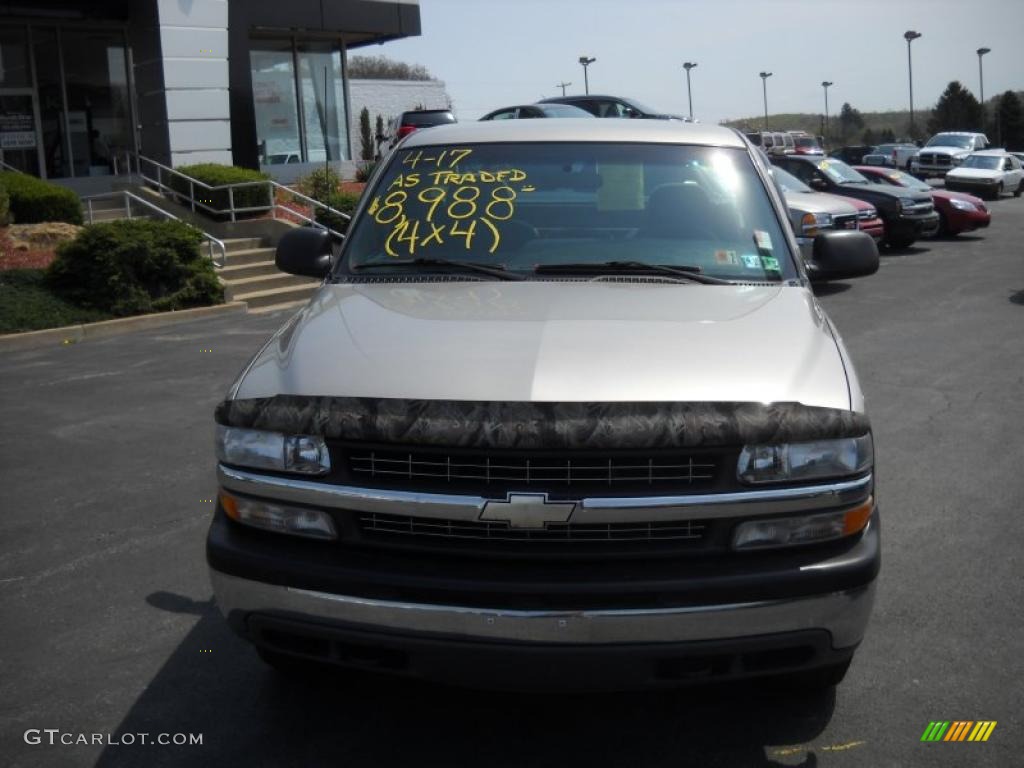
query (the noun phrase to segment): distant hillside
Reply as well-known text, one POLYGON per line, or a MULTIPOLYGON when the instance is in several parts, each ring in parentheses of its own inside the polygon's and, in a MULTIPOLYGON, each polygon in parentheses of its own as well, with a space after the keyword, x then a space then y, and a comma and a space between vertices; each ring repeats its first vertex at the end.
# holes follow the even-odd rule
MULTIPOLYGON (((906 137, 909 133, 909 110, 881 112, 860 112, 864 126, 852 131, 846 138, 847 143, 859 143, 865 131, 870 130, 876 135, 888 129, 897 137, 906 137)), ((768 123, 771 130, 801 130, 814 135, 824 134, 823 117, 822 113, 785 113, 768 115, 768 123)), ((764 123, 763 115, 722 121, 723 125, 751 131, 762 130, 764 123)), ((915 123, 922 135, 927 139, 927 125, 932 113, 931 108, 914 109, 915 123)), ((842 104, 837 104, 830 116, 829 125, 829 133, 838 143, 840 130, 839 113, 842 104)), ((1003 94, 998 93, 985 100, 989 116, 994 112, 994 101, 1003 94)), ((1017 95, 1024 101, 1024 91, 1016 91, 1017 95)))
MULTIPOLYGON (((908 132, 909 120, 909 110, 885 112, 861 112, 865 127, 857 129, 856 134, 848 137, 850 142, 859 141, 864 131, 870 129, 876 134, 887 129, 892 131, 897 137, 905 136, 908 132)), ((801 130, 813 135, 823 134, 823 115, 810 113, 789 113, 787 114, 769 114, 768 123, 771 130, 801 130)), ((749 117, 726 121, 722 124, 744 130, 761 130, 764 123, 764 115, 757 117, 749 117)), ((919 110, 915 109, 915 123, 923 128, 931 116, 931 109, 919 110)), ((838 137, 839 129, 839 114, 830 114, 829 133, 838 137)))

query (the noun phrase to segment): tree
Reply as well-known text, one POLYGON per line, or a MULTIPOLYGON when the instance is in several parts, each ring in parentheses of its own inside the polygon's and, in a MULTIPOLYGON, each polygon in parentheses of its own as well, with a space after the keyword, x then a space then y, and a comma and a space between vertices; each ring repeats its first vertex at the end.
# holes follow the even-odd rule
POLYGON ((864 121, 860 112, 854 108, 847 102, 842 105, 839 117, 840 131, 843 143, 845 143, 847 136, 864 127, 864 121))
POLYGON ((988 136, 998 144, 1010 150, 1024 150, 1024 106, 1020 97, 1012 91, 1007 91, 995 100, 994 110, 994 131, 990 129, 988 136))
POLYGON ((878 143, 894 143, 896 139, 894 132, 892 128, 888 128, 883 129, 878 136, 878 143))
POLYGON ((360 157, 364 160, 372 160, 374 156, 374 139, 371 133, 371 122, 368 108, 363 107, 359 116, 360 144, 360 157))
POLYGON ((867 128, 863 133, 862 138, 862 143, 865 145, 874 145, 880 143, 875 133, 871 128, 867 128))
POLYGON ((433 79, 429 71, 422 65, 416 64, 412 65, 390 59, 384 55, 372 56, 365 56, 353 55, 348 60, 348 75, 350 79, 384 79, 424 81, 433 79))
POLYGON ((928 129, 932 134, 944 131, 982 131, 984 127, 983 112, 980 104, 973 94, 965 88, 957 81, 951 81, 939 99, 928 122, 928 129))

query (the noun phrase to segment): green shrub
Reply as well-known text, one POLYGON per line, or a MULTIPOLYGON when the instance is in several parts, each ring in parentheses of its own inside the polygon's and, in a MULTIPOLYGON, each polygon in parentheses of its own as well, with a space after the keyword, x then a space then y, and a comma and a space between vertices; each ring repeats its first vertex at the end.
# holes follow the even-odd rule
MULTIPOLYGON (((212 186, 258 181, 264 181, 270 178, 268 174, 250 169, 212 163, 204 163, 176 168, 179 172, 212 186)), ((254 185, 234 189, 233 195, 235 208, 256 208, 259 209, 237 215, 241 218, 258 216, 268 208, 272 198, 269 185, 254 185)), ((216 211, 226 211, 216 215, 209 210, 198 208, 201 212, 219 219, 229 219, 230 198, 228 190, 207 190, 196 184, 195 189, 196 200, 216 211)), ((190 195, 190 183, 178 176, 171 176, 170 187, 186 196, 190 195)))
MULTIPOLYGON (((344 192, 336 192, 322 200, 325 204, 350 216, 358 203, 359 196, 344 192)), ((325 208, 317 208, 314 213, 314 217, 317 222, 340 233, 345 233, 349 223, 348 220, 329 211, 325 208)))
POLYGON ((0 270, 0 334, 15 333, 109 319, 111 315, 96 310, 84 309, 66 302, 53 294, 46 286, 43 270, 33 269, 0 270))
POLYGON ((76 194, 70 190, 23 173, 9 171, 0 173, 0 182, 5 188, 9 197, 9 212, 16 223, 64 222, 74 224, 82 224, 83 219, 80 200, 76 194))
POLYGON ((4 184, 0 180, 0 228, 10 224, 10 200, 9 195, 4 184))
POLYGON ((357 165, 355 178, 357 182, 367 182, 374 171, 378 161, 364 161, 357 165))
POLYGON ((122 316, 223 303, 224 294, 210 261, 200 253, 201 234, 183 222, 136 219, 98 224, 86 227, 76 239, 59 246, 56 259, 47 270, 47 283, 56 295, 76 305, 122 316))
POLYGON ((314 170, 309 174, 297 180, 293 187, 302 194, 320 201, 325 201, 329 196, 337 194, 339 186, 342 180, 339 174, 328 166, 314 170))

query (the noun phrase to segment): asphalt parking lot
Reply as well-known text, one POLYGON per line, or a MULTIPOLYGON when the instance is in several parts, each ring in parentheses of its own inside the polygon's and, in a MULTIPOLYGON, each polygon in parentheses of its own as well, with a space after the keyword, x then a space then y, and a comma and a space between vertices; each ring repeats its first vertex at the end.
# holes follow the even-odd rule
POLYGON ((836 692, 802 699, 745 689, 621 695, 543 696, 476 692, 391 680, 329 675, 310 683, 283 682, 229 631, 212 604, 202 546, 215 492, 212 412, 233 377, 284 316, 235 316, 44 350, 8 353, 0 364, 0 609, 4 630, 0 638, 0 752, 6 765, 41 765, 650 766, 1019 766, 1024 745, 1024 616, 1024 521, 1024 200, 1007 198, 991 204, 994 220, 989 230, 884 254, 878 275, 818 290, 857 364, 875 430, 885 558, 872 626, 846 681, 836 692), (202 734, 202 746, 26 744, 26 729, 54 729, 73 734, 202 734), (922 744, 918 740, 930 720, 997 720, 988 743, 922 744))

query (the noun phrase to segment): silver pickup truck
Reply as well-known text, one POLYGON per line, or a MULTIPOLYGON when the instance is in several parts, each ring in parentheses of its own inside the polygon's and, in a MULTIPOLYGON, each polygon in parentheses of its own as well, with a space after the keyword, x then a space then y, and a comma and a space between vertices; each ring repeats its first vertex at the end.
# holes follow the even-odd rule
POLYGON ((802 685, 831 685, 841 680, 867 627, 881 557, 871 428, 850 356, 810 288, 812 280, 857 277, 878 270, 878 253, 870 236, 854 230, 819 234, 805 266, 766 163, 742 135, 726 128, 662 121, 548 119, 473 123, 438 127, 404 138, 371 179, 340 249, 324 231, 297 228, 278 244, 277 265, 286 272, 323 278, 322 288, 254 355, 216 410, 219 496, 206 547, 216 601, 232 627, 280 670, 323 663, 494 688, 633 688, 771 676, 802 685))

